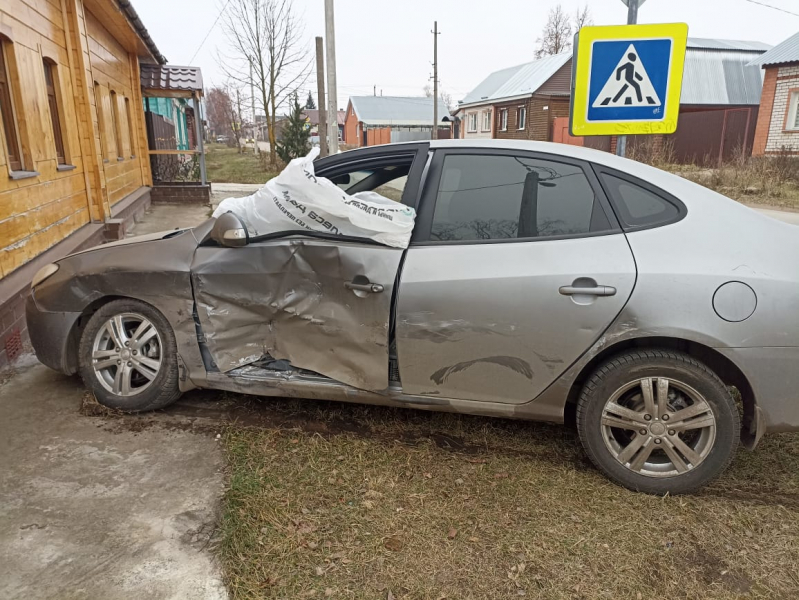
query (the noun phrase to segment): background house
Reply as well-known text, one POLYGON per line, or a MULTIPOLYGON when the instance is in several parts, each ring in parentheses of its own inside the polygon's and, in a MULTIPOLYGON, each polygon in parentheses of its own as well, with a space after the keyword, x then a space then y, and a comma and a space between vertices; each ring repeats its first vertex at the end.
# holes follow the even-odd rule
POLYGON ((568 117, 571 85, 571 53, 551 56, 492 73, 461 101, 456 112, 461 119, 460 130, 465 139, 487 138, 510 139, 552 140, 554 119, 560 116, 568 117))
MULTIPOLYGON (((310 128, 311 137, 313 143, 318 143, 319 133, 319 109, 307 109, 307 108, 302 111, 306 115, 306 120, 310 128)), ((338 130, 339 140, 344 141, 344 134, 346 118, 346 111, 338 109, 337 114, 338 130)))
MULTIPOLYGON (((433 106, 433 99, 425 97, 359 96, 350 98, 346 113, 344 139, 346 143, 357 147, 416 140, 428 140, 432 138, 433 106)), ((438 116, 440 125, 438 139, 450 136, 450 130, 448 122, 449 112, 443 100, 439 100, 439 112, 438 116)))
POLYGON ((39 268, 72 252, 123 235, 126 222, 143 213, 150 201, 151 174, 140 81, 140 63, 166 63, 130 4, 107 0, 64 0, 60 2, 35 2, 36 10, 18 0, 0 0, 0 366, 16 356, 25 338, 24 304, 32 277, 39 268))
MULTIPOLYGON (((683 162, 711 162, 730 158, 737 152, 751 153, 763 79, 759 67, 749 64, 768 50, 771 46, 757 42, 694 38, 688 38, 678 131, 670 136, 628 136, 628 149, 633 153, 637 151, 661 152, 668 140, 674 159, 683 162)), ((572 59, 570 53, 547 57, 492 73, 460 102, 456 114, 460 119, 459 130, 463 138, 489 137, 503 139, 527 139, 583 145, 615 153, 616 136, 596 136, 576 138, 569 135, 569 120, 572 59)))
POLYGON ((799 154, 799 32, 749 63, 754 67, 765 69, 765 79, 763 85, 753 151, 754 155, 774 154, 786 151, 791 154, 799 154))
MULTIPOLYGON (((684 163, 712 164, 732 158, 739 153, 749 156, 752 151, 763 83, 763 75, 759 68, 750 64, 772 47, 759 42, 696 38, 689 38, 686 53, 678 128, 674 134, 665 136, 628 136, 628 147, 633 153, 641 144, 654 146, 655 152, 668 141, 676 161, 684 163)), ((603 142, 608 150, 615 151, 615 139, 603 142)), ((596 147, 601 140, 586 143, 596 147)))

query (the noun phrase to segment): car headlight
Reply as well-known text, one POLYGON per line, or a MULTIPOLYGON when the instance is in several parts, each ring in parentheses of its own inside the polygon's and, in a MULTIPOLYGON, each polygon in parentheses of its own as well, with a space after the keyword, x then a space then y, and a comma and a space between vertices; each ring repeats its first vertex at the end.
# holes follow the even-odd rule
POLYGON ((31 284, 31 288, 34 288, 38 285, 57 272, 60 267, 56 264, 48 264, 40 269, 35 275, 32 280, 31 284))

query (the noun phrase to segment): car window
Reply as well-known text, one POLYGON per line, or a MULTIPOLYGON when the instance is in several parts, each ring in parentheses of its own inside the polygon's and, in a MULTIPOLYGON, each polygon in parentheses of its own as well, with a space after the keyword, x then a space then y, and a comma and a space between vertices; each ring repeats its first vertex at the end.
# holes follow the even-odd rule
POLYGON ((349 194, 354 194, 358 192, 372 191, 397 202, 401 202, 410 169, 410 162, 407 164, 393 165, 370 169, 363 169, 335 175, 331 179, 337 186, 349 194))
POLYGON ((679 208, 664 198, 638 185, 606 173, 600 173, 601 180, 617 211, 617 215, 624 226, 629 227, 651 227, 674 221, 679 217, 679 208))
POLYGON ((583 170, 575 165, 520 156, 488 155, 462 155, 453 154, 445 157, 438 190, 430 237, 437 241, 466 241, 545 237, 580 234, 611 229, 610 224, 595 196, 593 189, 583 170))

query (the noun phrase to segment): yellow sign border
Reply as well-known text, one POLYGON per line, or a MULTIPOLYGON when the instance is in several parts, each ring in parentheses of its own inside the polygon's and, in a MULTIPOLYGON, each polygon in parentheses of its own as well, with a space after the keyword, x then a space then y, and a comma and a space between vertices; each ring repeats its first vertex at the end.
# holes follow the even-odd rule
POLYGON ((672 23, 668 24, 651 24, 608 26, 585 26, 579 32, 575 71, 570 126, 571 136, 646 134, 670 134, 676 131, 678 118, 688 33, 688 25, 684 23, 672 23), (646 40, 649 39, 672 39, 672 53, 669 70, 668 85, 664 105, 664 117, 656 121, 618 121, 592 122, 587 120, 591 59, 591 52, 595 41, 634 40, 646 40))

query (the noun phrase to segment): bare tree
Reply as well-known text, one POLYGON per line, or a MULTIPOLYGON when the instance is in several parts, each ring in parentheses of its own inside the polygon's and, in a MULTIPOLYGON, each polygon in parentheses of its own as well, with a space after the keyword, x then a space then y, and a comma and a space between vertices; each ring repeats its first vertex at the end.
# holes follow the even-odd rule
POLYGON ((208 122, 209 128, 215 136, 225 135, 229 138, 233 138, 233 121, 230 116, 234 114, 233 105, 233 101, 227 88, 219 86, 215 86, 208 91, 206 99, 206 115, 208 122))
POLYGON ((549 11, 547 22, 541 36, 537 40, 538 47, 535 53, 535 58, 541 58, 545 56, 559 54, 571 48, 572 40, 572 27, 569 17, 564 10, 562 6, 559 4, 549 11))
POLYGON ((256 102, 265 114, 270 146, 269 161, 273 168, 277 163, 275 129, 278 109, 289 99, 291 93, 304 84, 310 73, 311 62, 302 25, 294 11, 292 0, 230 0, 224 13, 223 25, 229 44, 232 56, 224 57, 220 62, 223 69, 231 78, 256 90, 256 102))
POLYGON ((592 15, 589 8, 587 4, 581 9, 578 7, 573 18, 574 28, 574 33, 579 32, 580 29, 585 26, 589 26, 593 25, 593 20, 592 15))
MULTIPOLYGON (((440 90, 439 93, 439 100, 447 109, 451 113, 455 106, 455 102, 453 96, 448 92, 440 90)), ((430 98, 433 96, 433 92, 431 84, 426 84, 422 89, 425 97, 430 98)))

